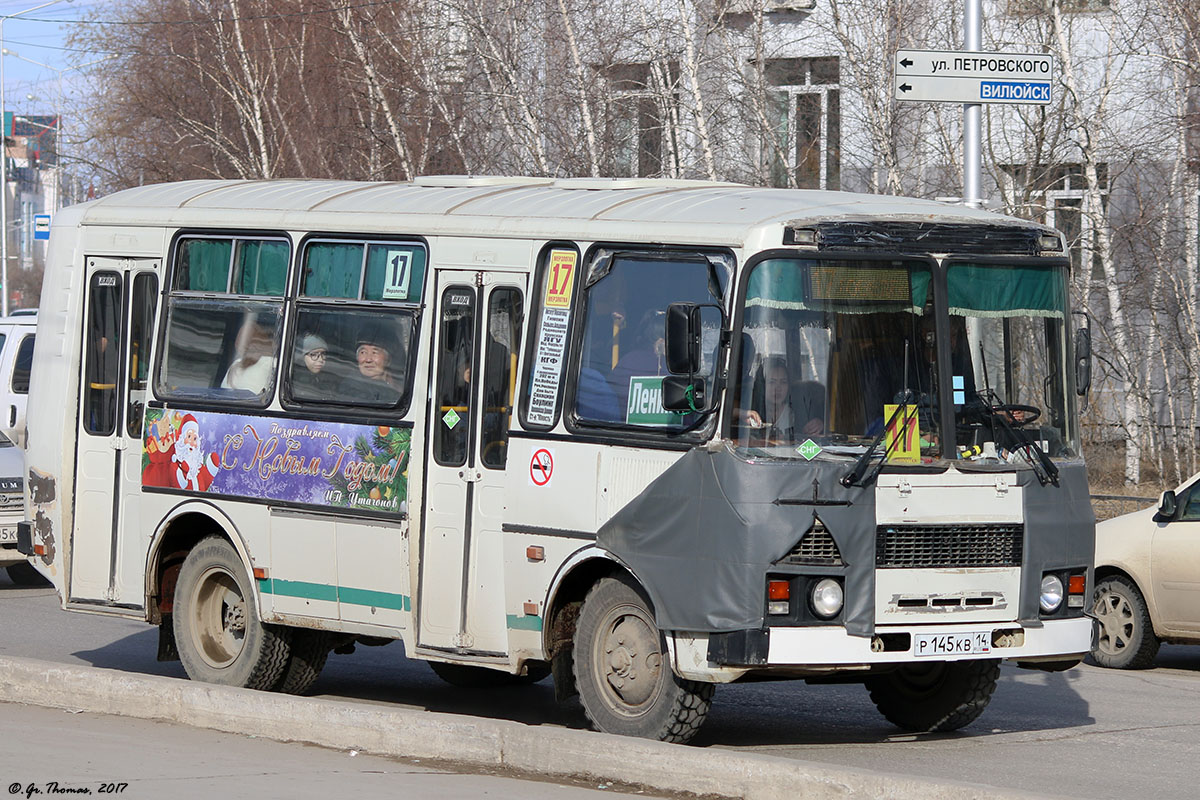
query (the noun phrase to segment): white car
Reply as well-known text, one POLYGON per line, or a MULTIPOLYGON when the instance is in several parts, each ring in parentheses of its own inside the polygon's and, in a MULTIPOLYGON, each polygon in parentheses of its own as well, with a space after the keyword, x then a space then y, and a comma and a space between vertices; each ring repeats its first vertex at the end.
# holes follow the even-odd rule
POLYGON ((37 320, 36 311, 18 311, 5 318, 0 318, 0 433, 19 445, 24 446, 26 407, 33 357, 37 320))
POLYGON ((43 582, 42 577, 28 561, 26 557, 17 551, 17 523, 24 519, 23 493, 24 451, 0 434, 0 566, 5 567, 9 577, 15 584, 30 585, 43 582))
POLYGON ((1099 622, 1092 657, 1101 666, 1122 669, 1139 669, 1151 666, 1161 642, 1200 643, 1200 472, 1173 491, 1163 492, 1158 505, 1098 523, 1096 533, 1094 612, 1099 622))

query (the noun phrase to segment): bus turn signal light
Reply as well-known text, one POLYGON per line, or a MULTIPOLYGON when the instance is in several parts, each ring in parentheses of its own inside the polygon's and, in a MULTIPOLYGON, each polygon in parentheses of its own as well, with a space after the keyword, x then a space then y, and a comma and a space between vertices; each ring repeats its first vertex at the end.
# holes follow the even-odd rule
POLYGON ((770 601, 782 601, 790 599, 790 583, 785 580, 770 580, 768 583, 768 596, 770 601))
POLYGON ((1082 594, 1085 592, 1086 582, 1086 575, 1070 575, 1068 583, 1068 594, 1082 594))

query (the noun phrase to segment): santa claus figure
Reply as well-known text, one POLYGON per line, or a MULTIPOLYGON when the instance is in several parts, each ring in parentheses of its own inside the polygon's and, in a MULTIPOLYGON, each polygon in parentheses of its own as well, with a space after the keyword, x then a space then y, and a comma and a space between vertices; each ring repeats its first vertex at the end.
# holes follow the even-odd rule
POLYGON ((149 487, 176 488, 174 459, 176 433, 171 416, 168 412, 148 426, 147 436, 144 445, 144 451, 148 459, 142 475, 142 485, 149 487))
POLYGON ((185 414, 174 447, 173 461, 177 464, 176 481, 179 488, 195 491, 207 491, 220 468, 216 452, 203 452, 198 422, 192 414, 185 414))

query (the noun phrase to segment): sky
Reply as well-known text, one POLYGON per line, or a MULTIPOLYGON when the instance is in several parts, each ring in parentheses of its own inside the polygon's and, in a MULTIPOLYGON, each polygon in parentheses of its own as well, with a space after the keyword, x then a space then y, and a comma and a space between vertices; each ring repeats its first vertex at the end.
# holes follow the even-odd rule
POLYGON ((63 75, 65 86, 59 86, 60 70, 91 60, 88 54, 67 51, 68 24, 101 6, 101 0, 64 0, 32 12, 21 14, 31 8, 35 8, 48 0, 0 0, 0 17, 5 17, 3 24, 3 46, 10 54, 3 57, 5 109, 20 114, 56 114, 63 103, 63 91, 69 91, 71 73, 63 75), (47 66, 38 66, 31 61, 47 66))

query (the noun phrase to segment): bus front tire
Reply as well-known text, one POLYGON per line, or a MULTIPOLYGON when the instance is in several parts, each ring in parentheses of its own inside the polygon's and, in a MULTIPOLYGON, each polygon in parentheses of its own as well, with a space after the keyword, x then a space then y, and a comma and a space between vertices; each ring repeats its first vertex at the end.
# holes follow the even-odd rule
POLYGON ((999 660, 970 661, 905 664, 893 671, 869 678, 865 683, 872 701, 887 720, 906 730, 921 732, 945 732, 959 729, 977 719, 986 708, 996 687, 1000 670, 999 660))
POLYGON ((238 554, 226 539, 214 536, 202 540, 187 556, 180 570, 174 596, 173 620, 176 646, 186 672, 191 679, 208 683, 264 690, 276 689, 284 677, 290 658, 290 633, 288 629, 265 625, 259 620, 253 590, 238 554))
POLYGON ((583 604, 574 639, 574 672, 581 701, 589 721, 598 731, 685 744, 696 734, 708 714, 714 690, 714 685, 680 678, 672 671, 663 636, 657 626, 647 600, 639 589, 624 577, 602 579, 591 588, 583 604))

